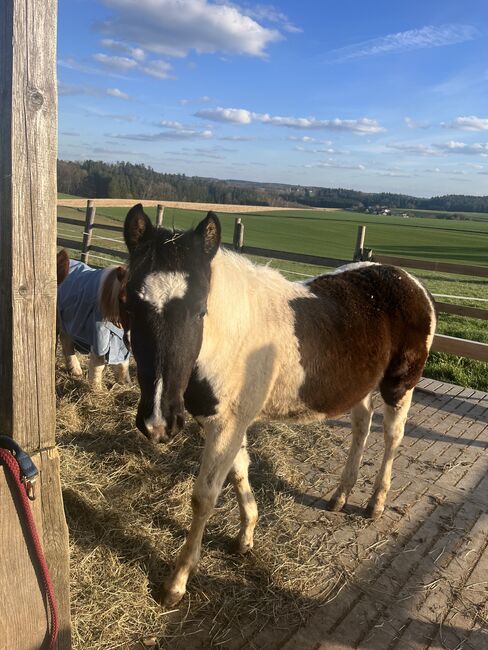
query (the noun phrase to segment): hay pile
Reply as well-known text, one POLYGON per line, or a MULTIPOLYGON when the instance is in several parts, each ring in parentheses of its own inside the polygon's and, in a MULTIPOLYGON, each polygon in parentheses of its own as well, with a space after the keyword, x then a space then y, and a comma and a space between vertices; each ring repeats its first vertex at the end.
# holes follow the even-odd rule
POLYGON ((323 469, 342 465, 349 440, 321 424, 304 426, 258 425, 251 430, 249 440, 252 463, 250 476, 260 511, 253 552, 244 558, 228 553, 229 541, 237 534, 239 521, 238 507, 230 486, 226 486, 206 531, 199 570, 189 583, 189 592, 176 612, 164 612, 157 603, 161 587, 190 524, 190 495, 203 444, 198 427, 192 423, 169 445, 153 446, 133 428, 139 389, 114 385, 110 370, 105 373, 106 390, 92 394, 85 382, 68 377, 58 359, 58 431, 64 499, 71 540, 71 586, 74 647, 79 650, 105 650, 119 648, 134 650, 153 638, 158 648, 261 647, 249 641, 263 628, 272 626, 282 638, 308 616, 311 610, 333 598, 346 581, 348 572, 339 558, 353 545, 354 534, 370 524, 363 517, 335 516, 314 505, 314 498, 328 493, 339 478, 323 469))

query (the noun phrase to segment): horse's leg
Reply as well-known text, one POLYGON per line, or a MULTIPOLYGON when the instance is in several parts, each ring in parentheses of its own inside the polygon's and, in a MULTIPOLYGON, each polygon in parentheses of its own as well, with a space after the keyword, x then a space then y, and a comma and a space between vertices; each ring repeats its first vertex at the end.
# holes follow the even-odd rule
POLYGON ((180 601, 186 590, 186 586, 189 575, 196 567, 199 560, 203 533, 206 523, 212 512, 222 487, 223 483, 231 468, 242 443, 247 425, 243 426, 234 421, 230 426, 223 426, 221 422, 205 428, 206 438, 201 467, 197 478, 195 482, 191 501, 193 514, 190 531, 177 559, 175 568, 166 584, 163 596, 163 606, 168 607, 173 607, 180 601))
POLYGON ((346 464, 343 470, 339 484, 335 492, 328 505, 329 510, 336 511, 340 511, 347 501, 349 495, 356 482, 365 444, 369 433, 373 414, 372 399, 371 393, 369 394, 351 410, 352 434, 352 440, 346 464))
POLYGON ((82 370, 75 352, 74 344, 72 340, 67 333, 61 330, 59 336, 66 365, 68 372, 73 376, 82 376, 82 370))
POLYGON ((89 357, 88 380, 91 386, 95 389, 101 389, 102 385, 102 378, 103 372, 105 365, 105 357, 94 353, 91 349, 89 357))
POLYGON ((116 365, 115 370, 116 381, 120 384, 130 384, 129 365, 129 360, 123 362, 116 365))
POLYGON ((250 462, 249 456, 246 445, 248 443, 245 436, 241 447, 235 458, 230 474, 230 478, 236 495, 239 507, 241 524, 240 530, 236 542, 236 550, 240 553, 245 553, 253 548, 253 534, 258 518, 258 511, 257 507, 248 478, 248 469, 250 462))
POLYGON ((368 504, 367 511, 370 516, 374 519, 380 517, 383 512, 387 495, 390 488, 392 468, 395 453, 403 438, 405 424, 408 412, 412 399, 413 389, 407 391, 403 397, 396 406, 391 406, 385 403, 383 420, 385 447, 383 461, 375 481, 373 494, 368 504))

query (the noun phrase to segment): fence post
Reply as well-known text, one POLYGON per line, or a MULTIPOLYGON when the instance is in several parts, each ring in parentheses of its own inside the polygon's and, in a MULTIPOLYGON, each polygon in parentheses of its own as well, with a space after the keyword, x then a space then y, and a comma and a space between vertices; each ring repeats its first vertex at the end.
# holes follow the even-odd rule
POLYGON ((360 225, 358 228, 356 244, 354 254, 353 261, 362 261, 364 257, 364 245, 366 230, 366 226, 360 225))
POLYGON ((162 227, 163 225, 164 211, 164 207, 161 203, 157 205, 156 226, 158 227, 162 227))
POLYGON ((82 249, 80 258, 83 263, 87 264, 89 255, 92 233, 95 216, 96 209, 94 205, 94 201, 90 199, 91 200, 87 200, 87 204, 85 221, 85 225, 83 235, 82 249))
MULTIPOLYGON (((56 650, 68 650, 71 646, 69 591, 68 531, 63 506, 59 469, 60 460, 55 438, 56 406, 55 379, 56 283, 56 204, 57 112, 56 45, 57 0, 1 0, 0 6, 0 237, 0 432, 9 436, 30 454, 41 475, 37 483, 37 497, 30 505, 57 596, 59 633, 56 650)), ((0 647, 12 650, 47 647, 46 628, 49 618, 35 560, 19 519, 19 501, 13 497, 12 485, 0 466, 0 647)))
POLYGON ((242 222, 241 218, 236 218, 234 227, 233 244, 234 248, 237 252, 241 252, 244 244, 244 225, 242 222))

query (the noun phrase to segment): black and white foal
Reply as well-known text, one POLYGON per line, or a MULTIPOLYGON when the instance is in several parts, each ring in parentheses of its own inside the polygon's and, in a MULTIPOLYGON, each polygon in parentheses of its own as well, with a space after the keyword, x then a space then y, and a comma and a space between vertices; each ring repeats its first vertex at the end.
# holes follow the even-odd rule
POLYGON ((184 595, 189 574, 197 566, 204 528, 228 474, 239 502, 241 522, 238 544, 242 553, 252 548, 254 528, 259 514, 248 480, 249 457, 246 448, 246 430, 257 418, 290 418, 297 421, 336 416, 351 409, 353 440, 346 465, 330 506, 334 510, 342 509, 355 483, 372 417, 371 393, 378 388, 384 401, 385 450, 369 505, 369 514, 374 518, 382 514, 390 485, 393 457, 402 437, 414 387, 421 376, 437 323, 432 299, 418 281, 401 269, 369 263, 352 264, 304 283, 292 283, 272 269, 254 265, 243 257, 220 249, 220 222, 212 212, 192 231, 177 233, 154 228, 139 204, 127 214, 124 230, 130 256, 127 297, 132 346, 141 390, 136 426, 153 442, 166 441, 183 425, 185 407, 201 424, 207 434, 203 458, 192 496, 193 518, 189 534, 166 586, 164 605, 174 606, 184 595))

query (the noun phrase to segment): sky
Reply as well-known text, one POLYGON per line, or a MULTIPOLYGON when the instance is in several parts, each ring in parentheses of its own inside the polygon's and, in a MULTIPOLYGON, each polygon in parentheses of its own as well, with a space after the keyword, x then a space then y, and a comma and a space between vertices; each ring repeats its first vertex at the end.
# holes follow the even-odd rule
POLYGON ((141 162, 159 171, 211 177, 406 193, 422 197, 449 193, 488 195, 488 0, 411 0, 407 3, 388 0, 277 0, 270 4, 264 2, 216 0, 59 0, 58 36, 59 158, 73 160, 93 160, 141 162))

